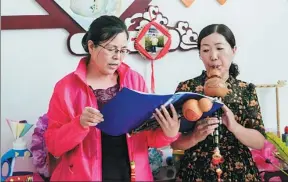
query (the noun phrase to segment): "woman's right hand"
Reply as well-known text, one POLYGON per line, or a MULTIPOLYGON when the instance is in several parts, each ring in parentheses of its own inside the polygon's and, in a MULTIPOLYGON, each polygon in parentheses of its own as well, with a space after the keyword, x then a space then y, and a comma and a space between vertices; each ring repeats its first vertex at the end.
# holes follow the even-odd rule
POLYGON ((218 118, 213 117, 211 118, 206 118, 202 120, 198 121, 197 122, 194 130, 192 134, 192 138, 198 143, 204 140, 209 135, 213 133, 214 131, 218 126, 219 121, 218 118))
POLYGON ((103 116, 100 112, 100 111, 94 108, 90 107, 85 107, 80 117, 80 124, 85 128, 89 127, 90 126, 95 126, 99 123, 103 121, 104 121, 103 116))

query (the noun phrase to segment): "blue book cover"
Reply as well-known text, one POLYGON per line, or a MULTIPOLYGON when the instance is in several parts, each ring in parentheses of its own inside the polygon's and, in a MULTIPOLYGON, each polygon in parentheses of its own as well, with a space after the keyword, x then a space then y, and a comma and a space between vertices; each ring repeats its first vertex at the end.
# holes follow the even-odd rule
POLYGON ((204 97, 211 99, 213 103, 213 106, 210 111, 204 113, 200 119, 210 116, 216 111, 221 108, 223 104, 217 100, 213 98, 202 95, 197 93, 187 92, 179 92, 172 94, 161 95, 157 94, 145 93, 132 90, 125 87, 119 91, 116 96, 103 106, 100 111, 104 117, 104 121, 100 123, 95 127, 99 128, 103 132, 109 135, 118 136, 127 133, 134 133, 139 132, 143 130, 151 129, 154 127, 159 127, 158 123, 152 116, 156 108, 160 108, 161 105, 163 105, 170 109, 169 104, 172 103, 177 111, 178 115, 181 119, 181 123, 180 132, 186 132, 193 129, 195 122, 188 121, 183 118, 182 113, 182 106, 185 101, 189 99, 196 99, 198 100, 204 97))

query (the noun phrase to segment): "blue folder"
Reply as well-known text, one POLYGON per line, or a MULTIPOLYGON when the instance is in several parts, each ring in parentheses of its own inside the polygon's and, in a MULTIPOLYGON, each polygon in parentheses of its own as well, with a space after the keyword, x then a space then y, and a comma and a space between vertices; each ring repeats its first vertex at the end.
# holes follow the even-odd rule
MULTIPOLYGON (((202 95, 197 93, 187 92, 179 92, 172 94, 168 94, 164 95, 145 93, 132 90, 125 87, 119 91, 114 98, 113 98, 100 109, 100 111, 104 117, 104 121, 100 123, 95 127, 99 128, 103 132, 109 135, 118 136, 127 133, 144 130, 150 127, 151 128, 150 124, 152 125, 159 126, 156 120, 152 116, 156 108, 160 108, 161 105, 165 105, 168 109, 170 108, 169 104, 172 103, 180 117, 181 117, 182 106, 185 101, 189 99, 196 99, 198 100, 204 97, 209 98, 213 102, 213 106, 210 111, 204 113, 200 119, 210 116, 224 105, 216 99, 202 95)), ((180 132, 186 132, 193 129, 195 122, 188 121, 182 116, 181 121, 180 132)))

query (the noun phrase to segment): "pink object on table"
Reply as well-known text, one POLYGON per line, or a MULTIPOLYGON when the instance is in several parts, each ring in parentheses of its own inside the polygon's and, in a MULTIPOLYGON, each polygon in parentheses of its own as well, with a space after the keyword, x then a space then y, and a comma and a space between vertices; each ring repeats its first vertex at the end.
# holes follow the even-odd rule
POLYGON ((273 164, 277 166, 281 165, 280 164, 279 161, 275 156, 274 158, 273 152, 277 151, 277 150, 273 144, 266 140, 265 139, 265 143, 263 149, 259 150, 254 149, 252 150, 251 151, 253 159, 255 162, 260 172, 261 171, 268 171, 273 172, 271 171, 276 171, 279 170, 272 165, 273 164), (267 163, 266 161, 267 159, 271 161, 272 164, 267 163))

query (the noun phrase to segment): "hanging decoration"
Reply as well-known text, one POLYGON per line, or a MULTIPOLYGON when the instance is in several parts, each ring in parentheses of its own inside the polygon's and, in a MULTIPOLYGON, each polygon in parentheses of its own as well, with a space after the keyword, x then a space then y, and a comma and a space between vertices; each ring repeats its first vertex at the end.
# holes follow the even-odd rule
MULTIPOLYGON (((189 7, 193 4, 195 0, 181 0, 183 4, 187 7, 189 7)), ((222 5, 224 5, 225 4, 227 0, 217 0, 218 3, 222 5)))
POLYGON ((157 18, 157 14, 152 18, 151 12, 149 12, 151 21, 144 25, 142 29, 140 29, 139 33, 135 40, 134 45, 136 50, 145 58, 151 61, 151 92, 155 94, 154 68, 154 61, 163 57, 168 53, 171 45, 171 36, 168 29, 156 21, 155 21, 157 18))
POLYGON ((174 25, 170 24, 167 16, 160 12, 158 6, 154 6, 150 5, 153 0, 134 0, 130 3, 126 3, 122 0, 102 0, 98 2, 91 0, 87 1, 79 0, 67 0, 67 2, 62 0, 35 0, 36 3, 47 12, 47 15, 23 15, 1 16, 1 25, 3 30, 41 29, 51 29, 60 28, 64 29, 68 32, 67 45, 68 50, 72 55, 84 57, 86 54, 85 50, 81 47, 81 41, 88 27, 95 19, 97 17, 103 14, 113 14, 119 16, 120 19, 124 21, 128 29, 130 40, 127 45, 130 54, 135 54, 139 52, 135 49, 134 42, 141 27, 151 20, 148 13, 151 13, 153 19, 157 13, 157 17, 155 21, 166 27, 169 31, 173 40, 171 42, 171 46, 169 52, 173 52, 177 50, 184 51, 197 50, 197 42, 198 35, 191 27, 187 21, 179 21, 174 25), (121 10, 122 14, 119 11, 121 10))
POLYGON ((225 4, 227 0, 217 0, 219 4, 224 5, 225 4))
POLYGON ((190 7, 195 0, 181 0, 182 2, 186 7, 190 7))
POLYGON ((177 50, 186 51, 193 50, 197 50, 197 44, 198 34, 192 29, 187 21, 178 21, 176 25, 170 27, 168 19, 163 13, 159 11, 159 7, 150 5, 145 11, 144 13, 139 13, 135 14, 130 17, 125 19, 125 23, 129 31, 129 35, 131 38, 128 44, 128 48, 131 54, 135 53, 139 54, 146 59, 150 60, 151 66, 151 92, 155 94, 154 71, 154 61, 163 57, 169 52, 173 52, 177 50), (155 45, 152 46, 153 41, 155 45))

